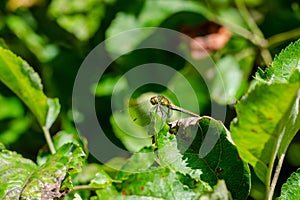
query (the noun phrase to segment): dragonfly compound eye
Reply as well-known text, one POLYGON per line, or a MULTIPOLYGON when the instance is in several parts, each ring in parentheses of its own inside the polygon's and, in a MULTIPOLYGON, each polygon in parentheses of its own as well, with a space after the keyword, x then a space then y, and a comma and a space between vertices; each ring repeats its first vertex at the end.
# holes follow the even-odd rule
POLYGON ((159 101, 157 96, 153 96, 152 98, 151 96, 150 102, 153 106, 154 105, 158 104, 158 100, 159 101))

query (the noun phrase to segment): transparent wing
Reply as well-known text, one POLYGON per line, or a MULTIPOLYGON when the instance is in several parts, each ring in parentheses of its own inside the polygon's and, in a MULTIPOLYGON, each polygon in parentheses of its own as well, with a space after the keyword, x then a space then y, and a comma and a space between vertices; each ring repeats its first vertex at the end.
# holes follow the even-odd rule
POLYGON ((166 121, 172 114, 172 110, 167 107, 160 104, 152 105, 149 100, 149 98, 145 99, 147 100, 141 101, 137 100, 131 101, 129 101, 128 112, 132 121, 138 125, 142 126, 146 126, 150 124, 156 116, 161 117, 162 121, 166 121))
POLYGON ((130 102, 130 104, 128 106, 128 113, 131 120, 136 124, 143 127, 149 125, 151 121, 151 114, 150 109, 151 111, 151 106, 149 102, 145 101, 146 102, 140 102, 138 103, 134 102, 130 102))

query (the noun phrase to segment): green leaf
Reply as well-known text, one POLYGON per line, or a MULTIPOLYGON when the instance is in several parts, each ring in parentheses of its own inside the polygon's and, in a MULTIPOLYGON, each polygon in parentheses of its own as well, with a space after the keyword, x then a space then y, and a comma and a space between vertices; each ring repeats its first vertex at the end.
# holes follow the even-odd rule
POLYGON ((101 171, 103 167, 99 164, 94 163, 90 163, 90 164, 85 165, 80 173, 75 178, 77 182, 85 184, 88 183, 94 178, 98 171, 101 171))
POLYGON ((99 170, 96 174, 94 178, 92 179, 90 184, 89 185, 96 188, 104 188, 111 185, 113 181, 113 180, 105 171, 101 170, 99 170))
MULTIPOLYGON (((101 96, 105 96, 112 95, 113 91, 117 93, 127 89, 128 88, 128 84, 125 78, 121 78, 120 76, 111 75, 106 77, 100 82, 98 84, 96 87, 95 95, 100 97, 101 96), (115 85, 118 83, 118 85, 119 86, 115 88, 115 85), (118 81, 119 81, 120 81, 119 84, 118 81)), ((94 93, 94 89, 92 92, 94 93)))
POLYGON ((124 193, 120 194, 113 188, 111 187, 109 187, 102 190, 98 190, 96 191, 98 198, 94 198, 97 199, 114 200, 164 200, 164 198, 158 198, 151 196, 133 195, 128 195, 124 193))
MULTIPOLYGON (((64 145, 68 143, 72 143, 79 146, 88 154, 87 145, 84 138, 82 140, 80 137, 77 133, 72 132, 70 133, 64 131, 60 131, 52 138, 55 149, 58 149, 64 145)), ((51 153, 48 147, 46 146, 45 146, 39 150, 37 158, 37 163, 40 165, 44 164, 49 158, 51 155, 51 153)))
POLYGON ((12 15, 8 15, 7 19, 6 17, 7 22, 7 26, 11 29, 11 31, 15 33, 18 38, 25 43, 27 48, 42 62, 46 62, 51 60, 56 56, 57 56, 59 51, 57 46, 52 44, 48 44, 48 43, 45 36, 43 37, 35 32, 31 26, 27 22, 26 18, 31 18, 29 19, 34 20, 32 15, 28 12, 23 12, 23 16, 12 15))
POLYGON ((147 171, 155 161, 155 157, 154 150, 152 147, 144 147, 144 148, 140 150, 140 151, 133 154, 124 164, 117 175, 117 179, 119 180, 123 180, 127 179, 130 174, 135 173, 139 173, 147 171))
POLYGON ((289 145, 286 157, 286 161, 290 164, 288 165, 295 166, 300 166, 300 153, 299 155, 300 149, 300 143, 298 142, 293 142, 289 145))
POLYGON ((48 110, 46 118, 45 126, 47 129, 51 129, 50 128, 56 119, 60 111, 60 106, 59 101, 56 97, 55 99, 47 98, 48 110))
POLYGON ((7 122, 5 122, 7 126, 1 127, 0 132, 1 130, 0 139, 0 140, 3 144, 8 145, 13 143, 17 141, 21 136, 23 134, 27 131, 30 125, 30 119, 26 117, 20 117, 16 119, 12 119, 11 121, 7 122))
MULTIPOLYGON (((198 197, 206 191, 211 191, 211 187, 206 183, 202 182, 200 179, 201 170, 188 168, 186 161, 182 159, 182 155, 178 151, 176 144, 176 140, 175 136, 168 133, 169 129, 167 125, 158 134, 157 142, 158 152, 155 154, 153 147, 145 147, 139 152, 133 154, 133 155, 126 163, 117 175, 117 179, 124 182, 120 186, 122 189, 121 193, 127 198, 126 194, 131 196, 129 197, 134 197, 136 195, 143 197, 153 198, 174 199, 193 199, 198 197), (156 160, 159 166, 158 168, 152 167, 156 160)), ((123 199, 118 195, 109 195, 110 199, 123 199)), ((103 195, 98 197, 104 198, 102 190, 99 194, 103 195)))
POLYGON ((135 195, 125 196, 121 195, 123 196, 114 197, 113 200, 164 200, 164 198, 158 198, 145 196, 135 195))
POLYGON ((165 126, 158 134, 157 144, 159 164, 163 167, 167 166, 175 171, 182 173, 184 175, 189 175, 189 176, 197 181, 200 181, 200 175, 204 172, 202 172, 201 168, 195 169, 193 169, 187 166, 188 165, 187 161, 183 158, 183 156, 179 151, 177 147, 177 143, 176 138, 174 135, 168 133, 169 127, 170 126, 165 126))
POLYGON ((83 164, 85 155, 81 149, 81 148, 73 144, 69 143, 58 149, 57 153, 52 155, 47 162, 40 166, 38 166, 31 161, 14 152, 6 150, 1 150, 0 155, 0 199, 51 199, 60 197, 70 188, 66 188, 65 185, 71 186, 69 175, 79 172, 83 164))
MULTIPOLYGON (((294 71, 295 70, 299 70, 300 50, 300 39, 294 43, 290 44, 286 49, 282 50, 282 51, 279 55, 275 57, 273 63, 272 61, 271 67, 267 68, 265 72, 261 71, 261 70, 256 73, 256 79, 263 82, 288 82, 292 75, 294 71)), ((297 80, 299 81, 299 76, 297 80)))
MULTIPOLYGON (((111 37, 128 30, 139 28, 148 27, 157 27, 165 20, 172 15, 179 12, 193 12, 201 14, 205 12, 205 8, 198 3, 193 1, 188 1, 176 0, 171 4, 167 1, 145 1, 142 9, 137 17, 133 15, 119 12, 114 20, 108 29, 106 33, 106 37, 111 37)), ((153 30, 145 30, 141 29, 137 35, 133 37, 129 34, 125 37, 118 40, 108 40, 106 44, 107 48, 110 53, 119 55, 132 50, 153 32, 153 30)))
POLYGON ((18 98, 14 97, 5 97, 1 95, 0 96, 0 106, 1 104, 0 111, 0 120, 12 118, 16 118, 22 116, 24 113, 24 109, 21 102, 18 98))
POLYGON ((214 190, 211 192, 207 194, 203 195, 198 199, 201 200, 208 200, 206 199, 213 200, 225 200, 232 199, 230 194, 229 191, 228 191, 224 180, 219 180, 217 184, 214 186, 214 190))
POLYGON ((97 0, 77 1, 59 0, 55 0, 50 2, 49 11, 50 16, 54 17, 59 25, 66 30, 71 33, 81 41, 85 41, 92 37, 98 29, 101 24, 101 20, 105 15, 105 1, 101 0, 101 1, 97 0))
POLYGON ((122 142, 127 149, 131 152, 136 152, 138 151, 145 146, 149 146, 151 143, 151 139, 148 134, 144 127, 136 125, 128 115, 127 113, 123 112, 114 112, 111 118, 110 117, 110 122, 112 125, 114 132, 116 135, 122 142))
POLYGON ((113 200, 118 199, 118 197, 122 199, 123 195, 120 195, 116 189, 115 187, 111 186, 109 187, 107 187, 103 189, 97 190, 96 191, 97 196, 98 198, 96 199, 102 199, 113 200))
MULTIPOLYGON (((172 88, 172 90, 176 91, 176 93, 181 95, 183 98, 181 98, 179 102, 180 102, 180 106, 186 109, 195 113, 199 113, 199 109, 202 112, 211 106, 208 104, 212 101, 211 100, 207 86, 205 82, 198 72, 195 68, 188 64, 186 64, 184 68, 174 75, 168 84, 167 88, 172 88), (187 89, 186 84, 183 82, 187 81, 186 77, 188 77, 188 83, 191 85, 193 90, 196 91, 195 94, 197 97, 194 101, 190 100, 193 98, 185 98, 184 97, 188 96, 191 97, 191 90, 187 89), (195 108, 199 108, 198 110, 195 108)), ((208 66, 207 65, 209 65, 202 60, 199 60, 199 66, 202 66, 200 62, 203 62, 203 68, 208 66)), ((212 69, 211 65, 207 67, 211 70, 213 70, 212 69)), ((175 113, 173 111, 172 118, 175 113)), ((171 94, 167 95, 165 96, 171 96, 171 94)), ((188 55, 191 52, 187 52, 188 55)))
POLYGON ((4 40, 1 38, 0 39, 0 47, 7 49, 8 49, 8 47, 4 40))
POLYGON ((3 144, 8 145, 13 143, 18 140, 19 137, 24 133, 25 133, 28 128, 30 124, 30 120, 28 117, 24 116, 24 108, 20 100, 16 97, 5 97, 0 95, 0 120, 4 120, 0 122, 0 140, 3 144))
POLYGON ((239 64, 235 59, 233 56, 228 55, 223 58, 222 58, 216 63, 217 67, 216 68, 216 73, 220 74, 214 79, 212 86, 212 98, 213 98, 218 102, 222 103, 223 104, 231 104, 235 102, 236 100, 237 91, 238 91, 241 85, 243 76, 243 72, 240 68, 239 64))
POLYGON ((236 144, 242 158, 253 166, 255 172, 260 179, 265 183, 270 179, 270 174, 272 170, 274 160, 273 160, 284 137, 288 137, 288 130, 286 126, 288 123, 288 117, 297 96, 297 92, 299 89, 300 83, 296 84, 288 84, 256 85, 255 89, 247 96, 243 98, 241 102, 238 103, 236 108, 237 112, 238 120, 231 124, 231 129, 232 137, 236 144))
POLYGON ((285 184, 283 184, 281 191, 280 198, 278 199, 283 200, 296 200, 300 199, 300 169, 299 169, 290 176, 285 184))
MULTIPOLYGON (((184 184, 180 180, 180 176, 174 171, 168 168, 150 168, 148 172, 132 174, 122 185, 122 194, 127 195, 137 195, 153 197, 157 198, 170 199, 196 199, 205 191, 204 188, 199 188, 195 191, 184 184)), ((197 188, 197 184, 195 183, 194 187, 197 188)))
POLYGON ((291 45, 278 56, 275 59, 270 68, 267 69, 266 72, 261 71, 257 72, 256 77, 257 80, 249 92, 236 106, 237 114, 237 119, 231 123, 231 128, 232 137, 237 146, 242 158, 253 166, 255 172, 261 181, 269 187, 272 171, 275 159, 286 153, 287 148, 298 130, 300 129, 300 111, 299 102, 300 74, 299 70, 300 50, 300 39, 297 42, 291 45))
POLYGON ((5 145, 2 143, 0 143, 0 150, 5 150, 5 145))
POLYGON ((1 149, 0 156, 0 186, 1 184, 0 191, 0 198, 9 200, 12 199, 18 199, 21 197, 21 193, 24 187, 26 187, 26 183, 30 176, 32 172, 37 170, 39 168, 31 160, 23 158, 23 157, 15 152, 13 152, 3 149, 1 149))
POLYGON ((222 122, 207 118, 191 118, 181 119, 176 122, 180 126, 176 135, 179 149, 184 152, 184 156, 187 160, 188 166, 194 169, 201 169, 202 175, 200 176, 201 180, 208 182, 211 185, 216 185, 218 181, 222 179, 224 180, 229 191, 231 192, 233 199, 246 199, 250 190, 250 171, 248 165, 240 159, 239 155, 235 146, 231 143, 229 133, 222 123, 222 122))
POLYGON ((45 127, 49 129, 56 118, 59 112, 60 107, 57 99, 52 99, 48 98, 43 92, 43 87, 40 79, 37 73, 29 66, 27 62, 18 57, 10 51, 0 47, 0 80, 18 96, 29 108, 35 116, 40 125, 45 127))

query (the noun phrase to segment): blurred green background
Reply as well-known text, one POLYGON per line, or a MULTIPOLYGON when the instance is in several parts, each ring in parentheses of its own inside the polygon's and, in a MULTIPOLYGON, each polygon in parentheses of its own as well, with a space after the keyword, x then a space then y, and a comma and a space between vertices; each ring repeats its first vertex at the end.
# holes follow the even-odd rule
MULTIPOLYGON (((211 57, 220 68, 225 87, 226 99, 222 98, 223 94, 219 94, 220 80, 212 79, 215 93, 210 96, 204 83, 202 77, 196 76, 191 66, 182 58, 170 53, 150 49, 134 51, 115 60, 102 77, 96 90, 96 109, 101 118, 101 124, 107 134, 114 143, 127 148, 133 144, 127 144, 117 132, 111 123, 110 97, 114 85, 125 72, 139 65, 151 62, 156 62, 170 66, 183 74, 190 82, 197 94, 201 114, 209 115, 211 102, 219 106, 227 108, 226 125, 234 118, 235 114, 233 104, 246 92, 254 74, 258 68, 265 68, 279 52, 291 42, 300 37, 300 2, 291 0, 248 0, 244 1, 238 0, 187 1, 173 0, 131 0, 130 2, 122 0, 55 0, 51 1, 43 0, 29 0, 25 1, 11 0, 2 0, 0 4, 0 33, 1 45, 5 46, 27 61, 41 76, 45 93, 51 97, 58 97, 62 108, 60 115, 51 130, 53 135, 60 130, 64 130, 68 132, 76 132, 72 115, 72 88, 78 70, 82 62, 91 50, 107 38, 119 33, 133 28, 152 27, 164 27, 184 33, 194 38, 203 39, 211 57), (226 32, 220 31, 225 27, 226 32)), ((18 98, 4 86, 0 83, 0 142, 4 143, 7 147, 20 153, 25 157, 35 159, 38 151, 45 143, 43 135, 33 116, 18 98)), ((300 166, 300 160, 297 153, 300 145, 300 139, 298 135, 289 149, 281 177, 283 181, 295 168, 300 166)), ((127 47, 135 43, 142 43, 145 38, 131 38, 123 43, 114 43, 107 45, 107 55, 117 52, 123 46, 127 47)), ((136 92, 137 97, 145 92, 152 92, 169 94, 166 88, 149 85, 136 92)), ((199 62, 202 62, 201 52, 189 46, 183 51, 199 62)), ((167 86, 181 90, 180 84, 175 76, 167 86)))

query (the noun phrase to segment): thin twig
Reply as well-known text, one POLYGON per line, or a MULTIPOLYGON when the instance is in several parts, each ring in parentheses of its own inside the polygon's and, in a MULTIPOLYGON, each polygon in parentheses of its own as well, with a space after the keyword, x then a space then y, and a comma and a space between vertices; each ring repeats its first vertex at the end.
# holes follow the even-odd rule
POLYGON ((281 154, 280 159, 279 157, 278 163, 276 167, 274 175, 271 183, 270 190, 268 194, 268 200, 272 200, 272 199, 274 192, 277 182, 277 180, 278 180, 282 165, 284 160, 285 154, 281 154))
POLYGON ((265 39, 263 34, 261 30, 260 30, 252 16, 249 12, 244 3, 244 1, 239 0, 235 0, 235 2, 240 13, 243 18, 252 32, 253 34, 253 40, 255 41, 254 45, 255 44, 261 48, 261 56, 266 64, 268 65, 269 64, 272 62, 272 58, 271 54, 267 48, 268 44, 267 40, 265 39))
POLYGON ((93 190, 104 189, 102 188, 104 187, 100 188, 93 187, 89 185, 77 185, 79 186, 74 186, 72 190, 72 192, 80 190, 93 190))
POLYGON ((253 33, 261 38, 264 38, 264 36, 263 34, 257 25, 251 14, 249 12, 245 5, 244 1, 239 0, 235 0, 235 2, 239 11, 241 15, 244 19, 250 29, 253 33))
POLYGON ((291 39, 295 39, 300 37, 300 28, 297 28, 289 31, 274 35, 268 38, 268 48, 278 45, 283 42, 291 39))
POLYGON ((262 48, 261 51, 261 55, 266 65, 268 66, 272 63, 272 59, 273 60, 269 50, 266 48, 262 48))
POLYGON ((248 30, 243 27, 233 23, 232 22, 222 18, 213 17, 215 18, 211 18, 210 21, 212 21, 218 24, 220 24, 226 27, 231 31, 236 34, 241 36, 250 41, 254 44, 257 45, 263 44, 266 42, 264 41, 257 40, 260 38, 255 37, 255 35, 248 30))
POLYGON ((253 43, 255 45, 261 47, 266 47, 268 43, 268 42, 266 39, 255 34, 243 27, 230 21, 225 18, 219 17, 214 13, 206 10, 206 11, 204 14, 208 20, 214 22, 214 23, 222 25, 226 27, 232 32, 238 35, 239 35, 253 43))
MULTIPOLYGON (((107 186, 101 185, 103 186, 94 187, 96 186, 86 185, 76 185, 78 186, 74 186, 72 190, 72 192, 80 190, 96 190, 103 189, 107 186)), ((120 183, 123 181, 117 180, 111 180, 111 183, 120 183)))
POLYGON ((50 150, 51 154, 55 154, 56 152, 55 148, 53 144, 49 130, 49 129, 44 126, 43 125, 42 129, 44 133, 45 138, 50 150))

